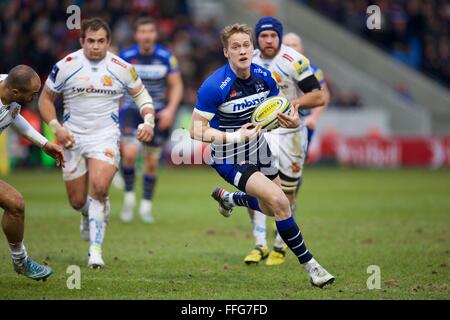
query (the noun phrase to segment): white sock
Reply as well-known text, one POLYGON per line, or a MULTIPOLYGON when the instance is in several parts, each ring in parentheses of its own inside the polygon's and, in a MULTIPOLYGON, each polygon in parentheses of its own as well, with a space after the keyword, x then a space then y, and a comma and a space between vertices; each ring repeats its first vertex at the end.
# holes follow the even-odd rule
POLYGON ((89 220, 90 242, 91 246, 96 246, 101 248, 103 241, 106 227, 105 216, 104 209, 105 211, 105 203, 99 201, 95 199, 92 199, 89 209, 89 220))
POLYGON ((229 203, 233 206, 236 206, 236 202, 235 204, 233 197, 234 191, 232 194, 230 191, 228 199, 229 203))
POLYGON ((285 243, 278 232, 277 233, 276 238, 274 243, 274 247, 281 248, 287 247, 285 243))
POLYGON ((105 222, 108 223, 109 223, 110 216, 111 212, 111 207, 109 197, 106 197, 105 205, 104 208, 105 222))
POLYGON ((79 210, 83 216, 88 216, 89 214, 89 209, 90 203, 92 200, 93 199, 89 196, 87 196, 86 201, 82 208, 79 210))
POLYGON ((28 255, 25 247, 23 243, 23 241, 20 242, 15 244, 9 243, 9 251, 12 259, 14 263, 20 264, 26 259, 28 255))
POLYGON ((151 214, 152 208, 152 201, 150 200, 145 199, 141 199, 140 208, 141 209, 139 211, 141 215, 144 215, 151 214))
POLYGON ((254 210, 253 219, 252 218, 253 230, 253 234, 255 238, 256 247, 257 246, 267 246, 266 231, 266 215, 261 212, 254 210))
POLYGON ((124 199, 124 210, 131 210, 131 212, 134 208, 136 200, 135 199, 135 195, 134 191, 127 191, 129 192, 125 192, 124 199))

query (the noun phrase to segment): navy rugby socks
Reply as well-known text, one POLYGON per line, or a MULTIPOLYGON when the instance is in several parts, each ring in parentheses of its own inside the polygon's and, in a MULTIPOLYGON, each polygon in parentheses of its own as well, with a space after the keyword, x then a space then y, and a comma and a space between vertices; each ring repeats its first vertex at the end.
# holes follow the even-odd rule
POLYGON ((276 224, 278 232, 286 244, 297 257, 301 264, 307 263, 309 261, 313 258, 312 254, 308 250, 305 244, 300 230, 293 217, 292 216, 285 220, 277 221, 276 220, 276 224))

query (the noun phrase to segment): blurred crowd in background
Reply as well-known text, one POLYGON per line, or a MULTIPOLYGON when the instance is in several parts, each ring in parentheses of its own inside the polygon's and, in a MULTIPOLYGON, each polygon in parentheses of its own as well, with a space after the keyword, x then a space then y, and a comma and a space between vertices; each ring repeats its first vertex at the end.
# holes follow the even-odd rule
POLYGON ((390 53, 393 58, 421 71, 445 86, 450 87, 450 2, 446 0, 299 0, 308 5, 319 12, 390 53), (381 30, 369 30, 366 26, 367 15, 366 10, 369 5, 378 5, 381 13, 381 30))
MULTIPOLYGON (((62 1, 51 0, 41 1, 14 0, 0 2, 0 57, 0 73, 6 73, 15 65, 23 63, 33 66, 44 81, 55 62, 79 48, 79 34, 77 30, 68 30, 66 20, 69 16, 65 9, 72 4, 80 6, 83 18, 99 16, 106 20, 110 25, 113 33, 111 50, 117 52, 133 44, 133 25, 135 20, 142 15, 148 15, 157 19, 159 30, 159 42, 170 48, 178 58, 185 86, 183 104, 193 106, 196 101, 197 89, 204 79, 225 62, 220 41, 221 25, 214 17, 206 19, 196 19, 190 11, 186 0, 169 0, 161 1, 145 0, 75 1, 62 1)), ((324 71, 331 91, 331 106, 348 107, 360 107, 363 103, 359 94, 354 91, 343 91, 336 87, 324 71)))
MULTIPOLYGON (((181 72, 185 83, 185 89, 184 103, 191 105, 195 103, 197 87, 211 71, 224 63, 219 36, 220 31, 217 22, 213 18, 205 21, 194 20, 190 14, 185 1, 118 0, 108 1, 74 1, 80 6, 83 19, 95 16, 100 16, 108 22, 113 32, 112 43, 112 51, 117 52, 133 44, 133 25, 135 20, 142 15, 148 15, 157 19, 159 27, 159 42, 170 48, 179 59, 181 72)), ((64 4, 56 0, 36 1, 13 1, 0 2, 0 71, 4 74, 15 65, 23 63, 33 66, 44 81, 55 63, 69 53, 79 49, 79 30, 67 30, 66 19, 70 16, 66 12, 66 8, 75 2, 66 0, 64 4)))

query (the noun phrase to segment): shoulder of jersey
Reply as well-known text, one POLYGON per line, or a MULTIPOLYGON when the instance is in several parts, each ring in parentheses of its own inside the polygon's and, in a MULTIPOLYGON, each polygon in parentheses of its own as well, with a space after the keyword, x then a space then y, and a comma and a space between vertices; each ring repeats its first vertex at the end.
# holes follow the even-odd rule
POLYGON ((122 57, 122 59, 126 60, 126 61, 138 55, 139 53, 138 49, 136 45, 135 45, 128 48, 123 49, 119 54, 120 57, 122 57))
POLYGON ((9 75, 6 74, 0 74, 0 81, 2 81, 9 75))
POLYGON ((172 68, 177 68, 178 64, 178 62, 176 58, 171 50, 161 45, 157 44, 155 48, 155 55, 163 60, 167 64, 172 68))
POLYGON ((309 68, 310 64, 310 62, 308 58, 294 49, 283 45, 283 51, 281 55, 282 59, 286 64, 290 65, 293 70, 295 70, 295 73, 301 73, 305 71, 309 68))
POLYGON ((156 45, 155 46, 155 53, 156 55, 165 59, 169 59, 172 54, 171 50, 159 44, 158 44, 156 45))
POLYGON ((74 68, 81 65, 83 62, 84 57, 82 51, 82 49, 81 49, 69 54, 59 61, 58 63, 60 67, 65 68, 65 67, 69 68, 73 67, 74 68))
POLYGON ((58 81, 63 81, 67 79, 70 75, 79 70, 83 67, 83 60, 84 58, 82 49, 79 50, 71 53, 66 56, 62 59, 57 62, 54 66, 50 74, 49 73, 49 78, 56 84, 61 83, 58 81))
POLYGON ((117 55, 111 52, 108 52, 106 57, 108 65, 108 67, 110 67, 117 70, 125 70, 129 68, 130 64, 131 63, 129 63, 117 55))
POLYGON ((258 57, 259 53, 260 55, 260 50, 258 49, 254 49, 253 54, 253 58, 258 57))
POLYGON ((294 49, 285 45, 283 45, 281 50, 281 56, 282 60, 284 60, 293 63, 300 60, 306 59, 306 57, 305 56, 294 49))
POLYGON ((214 91, 218 90, 223 92, 226 88, 230 86, 232 82, 234 77, 232 72, 230 72, 226 65, 225 65, 218 69, 205 80, 202 85, 203 89, 205 90, 205 89, 209 91, 214 91))
POLYGON ((269 77, 271 76, 271 72, 267 69, 257 64, 253 63, 251 65, 251 70, 253 74, 258 75, 264 77, 269 77))

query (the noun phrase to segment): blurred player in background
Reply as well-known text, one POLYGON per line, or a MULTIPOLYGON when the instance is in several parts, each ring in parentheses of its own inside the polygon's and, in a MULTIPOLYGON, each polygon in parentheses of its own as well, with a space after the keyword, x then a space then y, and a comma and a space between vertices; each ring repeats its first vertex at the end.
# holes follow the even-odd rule
MULTIPOLYGON (((64 164, 64 155, 61 147, 50 142, 32 127, 20 114, 21 106, 31 102, 39 92, 41 85, 40 79, 36 72, 31 68, 25 65, 19 65, 10 70, 9 74, 4 74, 0 75, 0 134, 10 125, 20 134, 38 146, 49 155, 56 159, 57 166, 64 164)), ((29 257, 23 242, 24 235, 25 205, 23 197, 18 191, 8 184, 0 180, 0 206, 4 211, 2 219, 2 228, 8 241, 9 249, 15 271, 34 280, 44 280, 52 274, 52 269, 46 266, 40 265, 29 257)))
MULTIPOLYGON (((327 84, 324 77, 323 71, 311 62, 310 66, 315 76, 318 80, 320 84, 325 97, 325 102, 323 106, 317 107, 313 109, 307 109, 303 110, 303 114, 305 118, 305 124, 307 128, 308 133, 308 137, 307 150, 308 151, 313 138, 315 129, 317 125, 318 120, 320 116, 327 106, 330 99, 330 95, 327 84)), ((303 54, 303 42, 301 38, 298 34, 292 32, 286 34, 283 38, 283 44, 294 49, 299 52, 303 54)), ((299 185, 300 187, 301 180, 299 185)))
POLYGON ((135 70, 130 64, 108 51, 111 39, 111 31, 106 22, 98 18, 83 21, 80 32, 80 42, 82 49, 70 54, 56 64, 49 75, 39 100, 39 106, 42 117, 51 127, 60 143, 64 146, 67 162, 62 174, 71 206, 82 213, 80 228, 82 238, 90 241, 88 267, 99 268, 104 266, 102 255, 102 245, 110 212, 110 206, 108 194, 111 181, 118 168, 120 159, 119 144, 120 132, 118 126, 119 100, 126 91, 136 103, 144 119, 138 128, 137 138, 142 141, 148 141, 153 137, 154 115, 152 100, 135 70), (57 121, 54 102, 59 93, 64 97, 64 113, 62 125, 57 121))
MULTIPOLYGON (((256 39, 259 49, 254 52, 253 62, 270 69, 282 91, 289 100, 295 100, 300 106, 300 113, 303 119, 312 111, 316 118, 317 109, 322 109, 328 98, 321 90, 320 83, 314 73, 314 69, 307 58, 295 50, 281 43, 283 36, 283 27, 280 21, 272 17, 262 17, 255 26, 256 39)), ((290 202, 293 212, 295 211, 296 193, 301 180, 308 143, 308 135, 304 119, 301 126, 295 129, 280 128, 265 134, 276 160, 277 166, 280 171, 281 185, 290 202)), ((281 236, 277 233, 273 249, 270 253, 267 246, 266 229, 266 216, 261 212, 249 210, 252 223, 256 246, 243 260, 248 264, 258 263, 267 258, 266 265, 272 266, 282 264, 285 260, 287 248, 281 236)))
MULTIPOLYGON (((133 65, 153 99, 156 115, 156 125, 153 139, 149 142, 143 143, 143 160, 144 164, 143 189, 139 212, 142 219, 145 223, 154 223, 152 212, 152 202, 157 176, 157 170, 163 147, 169 135, 183 92, 183 85, 176 58, 170 51, 161 45, 156 44, 157 36, 156 22, 151 17, 141 17, 135 23, 135 39, 137 44, 122 51, 120 57, 133 65)), ((122 135, 121 142, 122 164, 121 169, 124 179, 125 189, 124 204, 121 216, 122 222, 130 222, 133 218, 133 214, 136 198, 134 190, 135 180, 135 165, 140 149, 140 144, 136 137, 136 128, 142 120, 141 114, 132 99, 127 95, 119 113, 119 121, 122 135)))
MULTIPOLYGON (((247 25, 235 24, 224 28, 222 35, 223 52, 229 63, 216 71, 203 83, 198 92, 198 100, 192 115, 191 137, 197 140, 211 143, 212 153, 212 167, 229 183, 238 188, 241 192, 229 192, 219 187, 213 191, 212 196, 219 204, 219 212, 226 217, 230 216, 234 206, 243 206, 266 213, 275 217, 277 229, 308 274, 313 285, 321 287, 334 281, 334 277, 319 265, 307 248, 297 224, 292 215, 289 201, 280 187, 280 179, 278 175, 278 169, 274 166, 272 154, 266 140, 259 127, 254 127, 250 122, 251 114, 260 101, 272 96, 277 96, 280 92, 276 82, 269 70, 252 63, 253 45, 251 29, 247 25)), ((300 123, 298 104, 294 104, 289 115, 279 113, 278 118, 284 128, 297 128, 300 123)), ((306 104, 301 99, 300 104, 306 104)))

